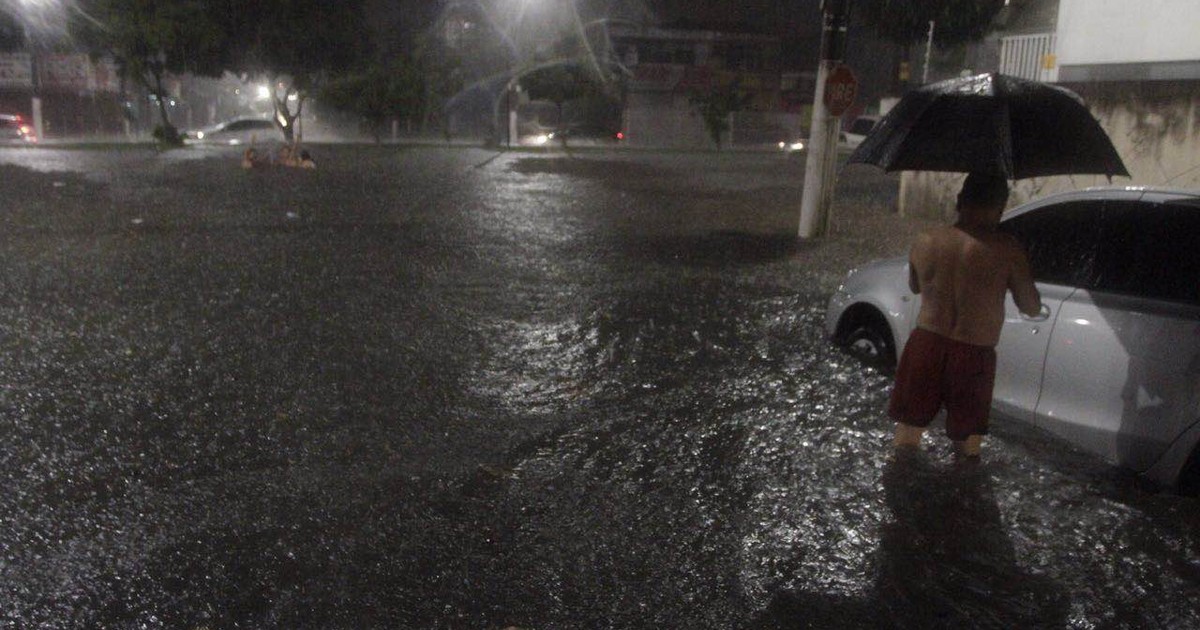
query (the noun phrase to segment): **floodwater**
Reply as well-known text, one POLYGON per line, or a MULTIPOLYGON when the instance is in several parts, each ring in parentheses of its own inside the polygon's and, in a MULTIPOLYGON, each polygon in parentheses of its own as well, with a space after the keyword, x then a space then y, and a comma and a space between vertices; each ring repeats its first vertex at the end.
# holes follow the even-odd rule
POLYGON ((891 213, 896 181, 863 166, 843 171, 835 236, 818 244, 795 244, 802 162, 778 154, 490 153, 478 149, 314 147, 319 170, 242 172, 235 151, 0 149, 0 628, 936 628, 1200 628, 1200 510, 1196 501, 1160 493, 1031 429, 998 425, 978 466, 955 463, 938 431, 918 456, 893 459, 883 411, 890 380, 833 349, 820 330, 825 301, 848 266, 903 251, 919 225, 891 213))

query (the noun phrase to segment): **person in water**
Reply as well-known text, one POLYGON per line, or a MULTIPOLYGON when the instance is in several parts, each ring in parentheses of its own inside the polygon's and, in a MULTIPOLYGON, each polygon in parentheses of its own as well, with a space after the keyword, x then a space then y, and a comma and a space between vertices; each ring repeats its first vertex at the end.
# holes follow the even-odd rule
POLYGON ((244 151, 241 166, 245 169, 251 169, 263 166, 263 160, 255 147, 251 146, 244 151))
POLYGON ((958 221, 953 225, 934 228, 919 235, 911 249, 909 260, 909 288, 922 298, 916 326, 902 353, 887 413, 896 423, 895 448, 917 447, 926 428, 943 406, 946 410, 946 432, 960 454, 977 457, 988 428, 996 364, 995 348, 1003 326, 1005 295, 1010 291, 1019 310, 1028 317, 1038 316, 1042 306, 1025 251, 1013 237, 997 230, 1009 193, 1005 178, 974 173, 967 176, 957 200, 958 221))

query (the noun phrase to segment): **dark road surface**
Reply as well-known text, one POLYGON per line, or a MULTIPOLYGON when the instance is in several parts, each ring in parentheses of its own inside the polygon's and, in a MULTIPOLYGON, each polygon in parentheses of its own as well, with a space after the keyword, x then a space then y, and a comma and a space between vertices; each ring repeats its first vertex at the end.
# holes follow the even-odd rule
POLYGON ((316 147, 319 171, 241 172, 235 151, 189 149, 161 155, 145 150, 0 149, 0 628, 821 628, 1200 628, 1200 504, 1161 493, 1031 430, 996 426, 979 467, 956 465, 939 431, 919 457, 892 459, 883 411, 890 379, 832 349, 820 330, 826 300, 849 265, 905 250, 916 226, 890 213, 896 182, 862 166, 843 171, 836 236, 818 244, 795 244, 802 162, 774 154, 497 154, 473 149, 316 147))

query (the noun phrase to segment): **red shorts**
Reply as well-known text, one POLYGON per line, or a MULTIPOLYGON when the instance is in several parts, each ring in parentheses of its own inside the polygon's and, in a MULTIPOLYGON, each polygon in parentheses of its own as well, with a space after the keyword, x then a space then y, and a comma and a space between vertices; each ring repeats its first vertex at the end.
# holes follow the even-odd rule
POLYGON ((951 440, 963 440, 970 436, 987 434, 994 382, 996 359, 994 348, 960 342, 923 329, 913 329, 900 360, 888 410, 890 417, 899 422, 918 427, 927 427, 943 405, 947 410, 946 431, 951 440))

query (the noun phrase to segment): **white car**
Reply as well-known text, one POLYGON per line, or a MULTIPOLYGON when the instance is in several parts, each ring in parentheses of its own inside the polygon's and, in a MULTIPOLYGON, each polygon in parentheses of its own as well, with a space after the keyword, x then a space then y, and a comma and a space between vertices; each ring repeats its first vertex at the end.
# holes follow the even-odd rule
MULTIPOLYGON (((1034 201, 1006 212, 1000 228, 1013 234, 1026 247, 1047 314, 1033 321, 1019 314, 1009 295, 998 354, 993 411, 1003 417, 1035 424, 1111 462, 1187 494, 1200 493, 1200 192, 1135 188, 1107 188, 1065 193, 1034 201)), ((920 298, 908 291, 908 262, 903 258, 877 262, 851 272, 831 299, 827 310, 826 333, 856 354, 885 365, 894 365, 914 325, 920 298)))
POLYGON ((867 135, 869 135, 881 118, 880 116, 866 115, 857 117, 844 133, 845 143, 848 148, 855 148, 863 142, 867 135))
POLYGON ((269 119, 255 118, 240 118, 188 133, 187 138, 189 142, 210 144, 247 145, 254 141, 261 143, 270 143, 283 140, 283 136, 275 122, 269 119))
POLYGON ((0 114, 0 143, 7 144, 11 143, 22 144, 37 143, 37 138, 31 125, 26 122, 21 116, 17 115, 0 114))

